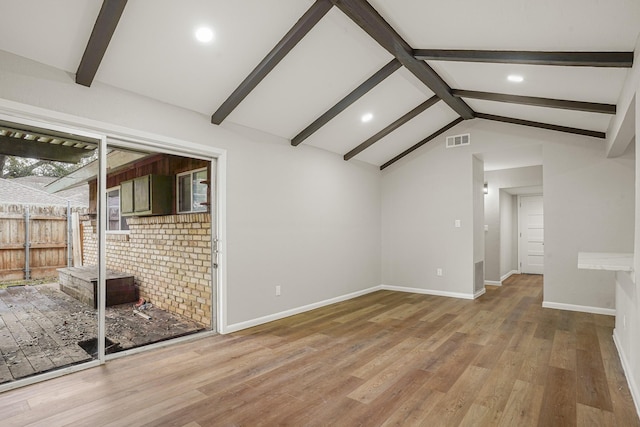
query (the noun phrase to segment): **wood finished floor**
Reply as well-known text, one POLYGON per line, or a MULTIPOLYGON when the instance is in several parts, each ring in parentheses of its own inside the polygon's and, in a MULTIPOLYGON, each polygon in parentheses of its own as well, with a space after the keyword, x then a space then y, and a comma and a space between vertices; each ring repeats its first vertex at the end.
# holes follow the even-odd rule
POLYGON ((540 276, 513 276, 501 287, 487 287, 487 293, 476 301, 396 292, 382 291, 233 334, 202 339, 112 361, 103 366, 0 394, 0 424, 4 426, 205 426, 559 426, 640 426, 612 338, 613 317, 541 308, 543 282, 540 276))

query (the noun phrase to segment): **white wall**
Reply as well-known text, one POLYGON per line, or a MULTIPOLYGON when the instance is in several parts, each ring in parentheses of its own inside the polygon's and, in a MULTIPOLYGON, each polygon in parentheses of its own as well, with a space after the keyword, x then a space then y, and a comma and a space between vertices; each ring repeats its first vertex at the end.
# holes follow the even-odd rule
MULTIPOLYGON (((634 235, 634 271, 631 275, 620 272, 616 273, 616 322, 614 332, 614 337, 637 410, 640 415, 640 339, 640 297, 638 293, 638 282, 640 275, 640 169, 636 168, 635 175, 635 218, 634 229, 629 228, 629 233, 634 235)), ((632 123, 617 123, 624 128, 629 125, 635 129, 635 141, 640 133, 640 96, 637 95, 640 90, 640 39, 636 47, 633 70, 625 86, 627 92, 622 95, 624 99, 635 99, 635 107, 634 116, 624 117, 632 123)), ((640 151, 633 143, 632 147, 635 151, 636 165, 640 160, 640 151)), ((626 114, 623 110, 618 116, 626 114)))
MULTIPOLYGON (((509 234, 505 238, 505 243, 510 246, 512 236, 510 231, 509 224, 513 225, 510 218, 503 218, 500 212, 508 206, 503 206, 502 197, 512 198, 512 195, 499 190, 505 188, 543 186, 542 166, 530 166, 519 168, 505 169, 485 172, 485 179, 489 187, 489 192, 484 198, 485 210, 485 224, 489 225, 489 229, 485 234, 485 277, 487 281, 499 282, 502 276, 512 270, 511 264, 503 266, 501 262, 502 246, 502 228, 509 234), (507 221, 504 228, 502 224, 502 220, 507 221)), ((513 215, 512 210, 508 210, 504 215, 513 215)))
POLYGON ((381 284, 380 265, 381 250, 380 175, 376 167, 357 162, 344 162, 339 155, 303 145, 295 149, 285 140, 254 132, 245 132, 245 136, 210 124, 208 117, 96 83, 90 89, 77 85, 67 73, 0 51, 0 94, 4 99, 43 108, 75 117, 92 119, 100 122, 187 141, 185 146, 196 150, 200 147, 209 146, 227 149, 227 246, 228 324, 233 325, 370 288, 381 284), (275 297, 275 285, 282 286, 282 296, 275 297))
POLYGON ((545 265, 544 298, 546 303, 571 305, 589 309, 612 309, 614 304, 614 284, 591 272, 577 271, 577 252, 590 250, 629 251, 633 248, 633 239, 629 232, 634 220, 634 159, 629 157, 610 159, 605 158, 605 142, 597 139, 475 119, 463 122, 447 134, 471 133, 471 146, 450 149, 443 148, 445 134, 383 171, 382 194, 383 283, 429 290, 467 293, 471 290, 473 234, 470 225, 472 209, 471 160, 472 154, 542 144, 545 194, 545 265), (435 275, 436 267, 444 267, 445 276, 441 277, 435 275), (463 227, 459 229, 453 227, 455 218, 461 218, 463 227))
POLYGON ((382 280, 385 285, 405 287, 442 293, 446 292, 469 297, 473 295, 473 272, 474 250, 473 234, 472 153, 470 147, 445 148, 444 139, 439 138, 383 171, 382 192, 382 280), (443 277, 435 275, 438 268, 443 268, 443 277), (455 228, 455 219, 461 220, 461 228, 455 228))
POLYGON ((544 301, 548 303, 572 306, 599 307, 613 311, 615 307, 615 287, 611 273, 587 270, 576 270, 577 252, 633 252, 634 209, 634 178, 635 162, 632 153, 613 159, 605 159, 602 144, 587 144, 577 140, 572 143, 544 145, 543 177, 544 181, 545 247, 545 274, 544 301))

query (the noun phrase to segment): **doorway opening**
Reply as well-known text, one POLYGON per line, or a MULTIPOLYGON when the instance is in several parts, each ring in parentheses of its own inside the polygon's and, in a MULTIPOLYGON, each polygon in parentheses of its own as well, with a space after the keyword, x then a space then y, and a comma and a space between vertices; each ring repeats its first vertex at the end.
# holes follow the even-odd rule
MULTIPOLYGON (((521 197, 543 194, 543 172, 541 148, 537 149, 513 150, 500 154, 484 153, 485 166, 484 179, 487 189, 484 196, 485 280, 486 285, 500 286, 512 276, 523 272, 520 266, 522 252, 526 247, 521 248, 519 240, 520 232, 519 206, 521 197)), ((543 246, 543 238, 535 240, 539 244, 537 248, 531 247, 531 251, 536 250, 535 256, 538 263, 543 263, 544 255, 540 255, 538 249, 543 246)), ((541 223, 538 231, 543 237, 543 217, 539 216, 541 223)))
POLYGON ((0 177, 0 186, 11 186, 10 191, 0 191, 0 217, 0 238, 4 239, 0 253, 0 392, 103 363, 109 358, 156 346, 187 335, 217 331, 219 313, 218 304, 219 173, 216 158, 148 140, 131 140, 123 136, 112 139, 103 134, 26 119, 0 115, 0 158, 4 171, 10 160, 12 173, 0 177))

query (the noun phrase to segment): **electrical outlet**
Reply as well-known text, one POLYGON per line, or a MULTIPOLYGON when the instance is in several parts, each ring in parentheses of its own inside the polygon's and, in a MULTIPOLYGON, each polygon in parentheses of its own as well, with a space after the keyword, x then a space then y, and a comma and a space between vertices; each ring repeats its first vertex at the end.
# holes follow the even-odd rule
POLYGON ((281 294, 281 287, 280 285, 276 285, 275 290, 275 294, 276 296, 280 296, 281 294))
POLYGON ((442 268, 437 268, 436 274, 438 275, 436 276, 443 276, 443 272, 442 268))

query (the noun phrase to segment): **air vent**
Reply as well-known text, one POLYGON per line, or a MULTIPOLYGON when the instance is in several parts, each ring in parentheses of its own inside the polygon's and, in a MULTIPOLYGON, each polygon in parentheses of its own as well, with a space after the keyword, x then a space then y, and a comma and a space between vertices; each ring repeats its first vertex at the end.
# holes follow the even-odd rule
POLYGON ((460 135, 450 136, 446 138, 446 148, 450 148, 468 145, 470 144, 470 134, 462 134, 460 135))

